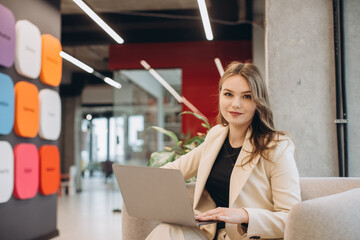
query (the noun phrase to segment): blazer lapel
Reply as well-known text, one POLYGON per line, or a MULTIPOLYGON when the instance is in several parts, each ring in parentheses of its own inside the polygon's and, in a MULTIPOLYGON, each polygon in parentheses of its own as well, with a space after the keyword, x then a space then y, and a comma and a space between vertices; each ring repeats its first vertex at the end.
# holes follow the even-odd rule
POLYGON ((201 159, 198 170, 195 190, 194 193, 194 209, 196 209, 205 186, 207 180, 217 156, 227 136, 228 132, 228 127, 226 127, 216 136, 214 136, 214 139, 209 139, 209 143, 204 152, 201 158, 201 159))
POLYGON ((241 166, 243 160, 248 161, 248 157, 254 148, 250 142, 250 138, 252 130, 250 126, 247 132, 243 146, 241 151, 238 157, 234 167, 232 173, 230 181, 229 202, 229 206, 230 208, 240 193, 243 187, 257 163, 260 157, 260 155, 258 155, 254 158, 252 160, 250 164, 247 164, 243 166, 241 166))

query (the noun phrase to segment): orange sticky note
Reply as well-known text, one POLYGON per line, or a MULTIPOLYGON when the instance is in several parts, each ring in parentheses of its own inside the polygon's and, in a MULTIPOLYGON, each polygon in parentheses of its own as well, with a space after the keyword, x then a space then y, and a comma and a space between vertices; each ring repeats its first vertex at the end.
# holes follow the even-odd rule
POLYGON ((41 66, 40 79, 42 82, 51 86, 57 86, 60 84, 62 76, 62 59, 60 53, 62 50, 61 44, 59 40, 53 36, 49 34, 43 34, 41 38, 42 40, 42 49, 41 66))
POLYGON ((36 136, 38 132, 39 126, 39 102, 38 91, 37 87, 33 84, 23 81, 21 81, 15 84, 15 113, 14 130, 17 135, 23 137, 32 138, 36 136))
POLYGON ((40 192, 45 195, 55 194, 59 187, 60 181, 60 155, 57 146, 53 145, 44 145, 39 148, 40 162, 40 192))

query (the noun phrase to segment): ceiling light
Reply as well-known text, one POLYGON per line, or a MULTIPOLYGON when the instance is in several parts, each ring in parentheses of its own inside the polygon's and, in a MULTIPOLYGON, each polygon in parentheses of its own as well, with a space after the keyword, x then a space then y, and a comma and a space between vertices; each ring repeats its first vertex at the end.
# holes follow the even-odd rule
POLYGON ((190 109, 191 111, 196 113, 207 119, 205 115, 200 112, 196 107, 183 96, 181 96, 164 80, 147 62, 143 60, 141 60, 140 63, 145 69, 149 71, 149 73, 163 85, 174 97, 179 103, 182 103, 190 109))
POLYGON ((148 70, 151 75, 161 83, 163 87, 164 87, 169 91, 171 95, 173 95, 176 100, 180 103, 182 103, 182 98, 167 82, 153 69, 150 66, 146 61, 142 60, 140 62, 143 67, 147 70, 148 70))
POLYGON ((201 16, 201 17, 207 40, 211 41, 212 39, 213 41, 213 35, 210 23, 208 14, 207 9, 205 2, 205 0, 197 0, 201 16))
POLYGON ((62 51, 61 50, 60 55, 61 57, 72 63, 82 69, 91 74, 94 72, 94 69, 85 64, 77 59, 66 53, 62 51))
POLYGON ((94 69, 82 62, 68 54, 62 51, 60 52, 60 56, 68 61, 82 69, 87 72, 101 79, 102 79, 108 84, 118 89, 122 88, 121 87, 121 84, 108 77, 106 77, 100 73, 96 71, 94 71, 94 69))
POLYGON ((199 114, 205 118, 206 119, 207 119, 195 106, 184 97, 182 97, 183 102, 191 111, 199 114))
POLYGON ((108 77, 105 77, 103 80, 108 84, 118 89, 122 88, 121 87, 121 84, 108 77))
POLYGON ((221 62, 219 58, 215 58, 214 60, 219 73, 222 78, 223 73, 224 75, 224 70, 221 62))
POLYGON ((124 40, 110 27, 88 6, 81 0, 73 0, 87 15, 91 18, 106 32, 118 43, 120 44, 124 43, 124 40))

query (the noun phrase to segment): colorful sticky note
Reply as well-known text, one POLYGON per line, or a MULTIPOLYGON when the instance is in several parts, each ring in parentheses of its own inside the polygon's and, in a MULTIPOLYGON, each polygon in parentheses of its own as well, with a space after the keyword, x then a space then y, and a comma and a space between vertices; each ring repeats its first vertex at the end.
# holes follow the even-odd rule
POLYGON ((39 100, 38 91, 37 87, 33 84, 24 81, 20 81, 15 84, 15 113, 14 130, 17 135, 23 137, 32 138, 36 136, 38 132, 39 126, 39 100))
POLYGON ((15 56, 15 19, 13 13, 7 8, 4 5, 0 4, 0 65, 7 67, 11 67, 13 65, 15 56))
POLYGON ((61 44, 59 40, 53 36, 49 34, 43 34, 41 38, 42 40, 42 53, 41 66, 40 79, 42 82, 51 86, 57 86, 60 84, 62 75, 62 59, 60 53, 62 50, 61 44))
POLYGON ((14 184, 14 161, 13 150, 11 146, 8 142, 4 141, 0 141, 0 151, 1 155, 0 162, 0 203, 3 203, 8 201, 11 197, 13 192, 14 184))
POLYGON ((10 133, 13 127, 14 121, 14 88, 13 81, 8 75, 0 73, 0 134, 6 135, 10 133))
POLYGON ((55 91, 48 89, 43 89, 39 92, 40 112, 40 117, 39 136, 44 139, 51 140, 57 140, 60 134, 61 128, 61 100, 59 94, 55 91))
POLYGON ((26 20, 20 20, 16 22, 16 34, 15 57, 15 67, 18 73, 23 76, 34 79, 38 78, 40 73, 41 67, 41 34, 39 28, 30 22, 26 20))
POLYGON ((14 177, 15 181, 14 186, 14 197, 18 199, 26 199, 33 198, 37 193, 39 186, 39 161, 38 150, 34 144, 22 143, 15 146, 14 151, 14 177))
POLYGON ((60 183, 60 155, 57 146, 53 145, 44 145, 39 148, 40 164, 40 192, 45 195, 48 195, 56 193, 59 187, 60 183))

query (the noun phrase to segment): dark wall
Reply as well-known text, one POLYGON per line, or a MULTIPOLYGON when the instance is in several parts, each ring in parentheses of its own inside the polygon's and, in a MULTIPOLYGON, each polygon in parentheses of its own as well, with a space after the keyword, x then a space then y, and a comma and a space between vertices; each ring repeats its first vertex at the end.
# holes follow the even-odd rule
MULTIPOLYGON (((18 200, 13 197, 6 203, 0 203, 0 239, 47 239, 51 236, 57 234, 57 195, 44 196, 38 193, 34 198, 26 200, 18 200)), ((60 0, 25 0, 1 0, 1 4, 11 10, 15 17, 16 21, 25 19, 36 25, 40 30, 41 34, 49 33, 59 39, 61 35, 61 27, 60 0)), ((20 143, 32 143, 39 147, 46 144, 57 145, 57 141, 42 140, 38 136, 34 138, 26 138, 18 137, 13 131, 8 135, 0 135, 0 141, 7 141, 11 144, 13 148, 20 143)), ((26 81, 35 84, 39 90, 47 88, 58 91, 58 87, 52 87, 44 84, 38 79, 28 79, 19 75, 16 71, 14 66, 7 68, 0 66, 0 72, 8 75, 13 79, 14 85, 19 81, 26 81)))

